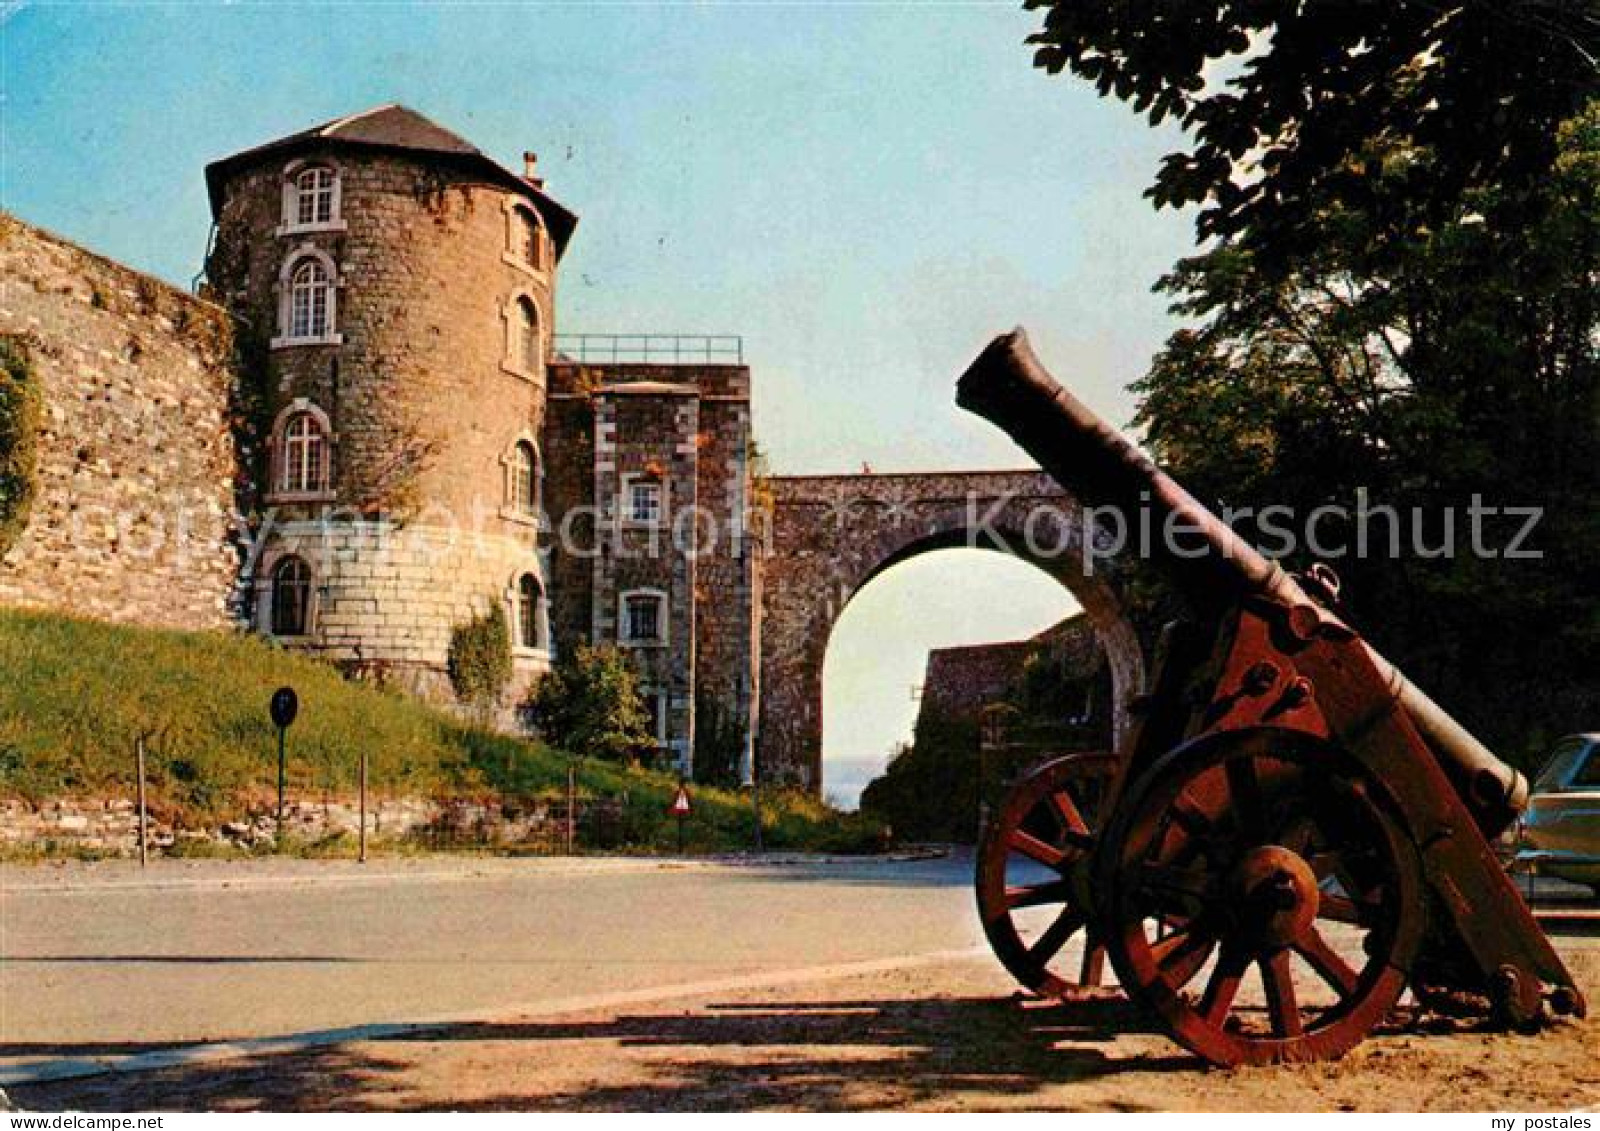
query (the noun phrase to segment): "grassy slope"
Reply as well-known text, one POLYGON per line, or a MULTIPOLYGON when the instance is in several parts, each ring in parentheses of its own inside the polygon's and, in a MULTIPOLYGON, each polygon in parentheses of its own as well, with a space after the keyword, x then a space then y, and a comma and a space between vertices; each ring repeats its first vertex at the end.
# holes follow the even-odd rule
MULTIPOLYGON (((275 788, 276 736, 265 709, 272 690, 287 683, 298 691, 302 710, 289 735, 289 783, 294 794, 349 793, 354 787, 359 750, 368 750, 372 790, 391 796, 556 795, 564 789, 568 757, 541 744, 476 730, 450 715, 395 693, 349 682, 329 667, 250 636, 145 629, 0 608, 0 796, 40 799, 56 796, 132 796, 136 735, 150 732, 149 776, 154 805, 190 822, 238 814, 249 800, 264 798, 275 788)), ((629 795, 631 840, 645 847, 675 844, 675 832, 664 811, 676 782, 669 776, 588 761, 580 766, 580 789, 589 796, 629 795)), ((804 797, 770 798, 766 839, 772 847, 846 847, 863 839, 861 826, 804 797)), ((751 823, 748 799, 732 793, 698 788, 691 840, 703 848, 732 848, 749 843, 751 823)))

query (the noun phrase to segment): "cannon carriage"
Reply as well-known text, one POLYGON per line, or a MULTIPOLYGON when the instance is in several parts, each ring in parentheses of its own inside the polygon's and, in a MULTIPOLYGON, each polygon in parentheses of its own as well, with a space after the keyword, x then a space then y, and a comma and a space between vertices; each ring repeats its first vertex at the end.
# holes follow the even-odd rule
POLYGON ((1423 1003, 1467 1004, 1515 1026, 1531 1027, 1550 1015, 1584 1015, 1585 1001, 1490 846, 1526 804, 1528 784, 1406 679, 1339 614, 1337 578, 1323 566, 1294 577, 1263 556, 1054 380, 1017 330, 993 341, 959 381, 957 403, 1000 427, 1087 507, 1147 510, 1159 530, 1181 525, 1190 548, 1151 547, 1197 616, 1163 631, 1149 686, 1136 703, 1136 725, 1115 753, 1067 755, 1039 766, 1013 785, 982 831, 975 876, 980 917, 996 955, 1023 986, 1045 995, 1077 1000, 1122 991, 1156 1017, 1176 1041, 1216 1065, 1328 1059, 1347 1052, 1388 1015, 1408 988, 1423 1003))

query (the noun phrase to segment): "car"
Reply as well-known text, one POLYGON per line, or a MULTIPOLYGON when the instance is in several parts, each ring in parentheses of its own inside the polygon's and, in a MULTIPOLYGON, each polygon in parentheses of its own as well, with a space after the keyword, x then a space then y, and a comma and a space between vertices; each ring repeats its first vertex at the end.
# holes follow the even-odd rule
POLYGON ((1529 808, 1520 820, 1516 867, 1591 887, 1600 898, 1600 732, 1568 736, 1559 741, 1532 786, 1529 808))

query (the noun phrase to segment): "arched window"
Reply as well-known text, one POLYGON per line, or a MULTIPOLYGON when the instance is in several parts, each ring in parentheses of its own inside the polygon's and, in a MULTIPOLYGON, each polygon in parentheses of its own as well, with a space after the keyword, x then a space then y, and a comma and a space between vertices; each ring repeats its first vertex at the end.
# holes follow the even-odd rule
POLYGON ((294 208, 290 219, 297 227, 331 223, 335 217, 335 197, 336 175, 333 169, 325 166, 312 166, 301 171, 295 176, 293 198, 294 208))
POLYGON ((331 335, 332 281, 326 268, 319 258, 307 257, 294 266, 290 278, 290 294, 288 335, 289 339, 322 338, 331 335))
POLYGON ((279 446, 278 490, 284 494, 317 493, 327 490, 327 439, 321 423, 311 411, 301 411, 290 416, 283 426, 279 446))
POLYGON ((526 265, 535 269, 543 269, 543 233, 537 217, 527 209, 520 208, 515 210, 515 227, 517 244, 514 250, 526 265))
POLYGON ((532 515, 536 513, 538 501, 538 468, 537 455, 532 444, 525 440, 515 444, 511 465, 511 504, 519 514, 532 515))
POLYGON ((273 569, 271 582, 270 631, 277 636, 303 636, 307 633, 311 584, 310 569, 303 559, 293 555, 282 558, 273 569))
POLYGON ((540 647, 540 635, 539 631, 540 609, 543 593, 538 579, 531 573, 524 573, 519 577, 516 593, 516 621, 517 643, 520 647, 532 649, 540 647))
POLYGON ((522 296, 516 302, 516 358, 520 368, 527 372, 534 372, 539 368, 541 357, 539 326, 537 309, 531 299, 522 296))

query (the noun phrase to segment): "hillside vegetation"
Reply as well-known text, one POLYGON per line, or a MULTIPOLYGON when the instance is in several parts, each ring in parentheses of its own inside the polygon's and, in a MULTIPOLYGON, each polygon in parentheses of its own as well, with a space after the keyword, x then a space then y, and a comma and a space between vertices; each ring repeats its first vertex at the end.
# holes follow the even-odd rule
MULTIPOLYGON (((135 739, 146 734, 151 804, 186 826, 233 817, 276 790, 276 733, 266 712, 270 694, 281 685, 296 688, 301 712, 289 733, 288 781, 293 796, 349 795, 356 787, 359 752, 368 751, 370 788, 378 795, 400 797, 554 797, 564 790, 570 758, 547 745, 482 730, 401 694, 345 680, 335 669, 248 635, 168 631, 117 625, 13 609, 0 612, 0 796, 38 801, 56 797, 130 797, 135 787, 135 739)), ((628 842, 641 849, 675 846, 677 832, 664 812, 677 782, 669 775, 586 759, 579 763, 579 789, 584 796, 628 797, 628 842)), ((765 846, 843 850, 868 841, 862 824, 805 796, 763 797, 765 846)), ((689 844, 702 849, 748 848, 753 830, 749 799, 733 791, 698 788, 689 844)))

